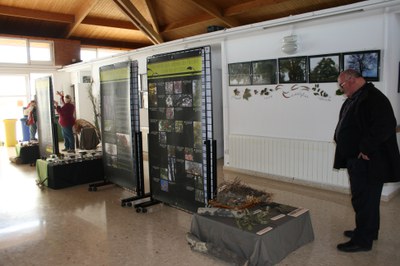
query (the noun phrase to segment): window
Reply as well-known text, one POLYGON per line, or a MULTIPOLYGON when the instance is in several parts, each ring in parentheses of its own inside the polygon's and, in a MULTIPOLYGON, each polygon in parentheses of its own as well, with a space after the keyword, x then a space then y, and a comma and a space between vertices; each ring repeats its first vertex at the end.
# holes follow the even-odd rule
POLYGON ((0 84, 2 84, 0 90, 0 120, 3 121, 3 119, 17 119, 23 117, 23 107, 27 105, 27 95, 28 75, 0 75, 0 84))
POLYGON ((97 53, 97 57, 100 58, 108 57, 114 55, 115 55, 122 52, 121 50, 111 49, 98 49, 97 53))
POLYGON ((81 48, 81 60, 85 62, 96 59, 108 57, 110 56, 124 52, 123 50, 114 49, 92 48, 81 48))
POLYGON ((97 58, 97 53, 96 49, 81 48, 81 60, 85 62, 88 61, 93 60, 97 58))
POLYGON ((52 62, 52 52, 51 54, 52 48, 52 43, 50 42, 40 41, 29 41, 30 60, 32 61, 47 62, 52 62))
POLYGON ((53 64, 53 43, 49 41, 40 41, 24 39, 14 38, 0 38, 0 63, 11 64, 53 64))
POLYGON ((1 86, 0 93, 0 97, 18 96, 22 96, 26 97, 27 93, 26 87, 27 85, 27 76, 25 75, 0 75, 0 82, 1 86))
POLYGON ((0 63, 16 63, 27 64, 28 62, 28 56, 26 46, 27 48, 27 40, 23 39, 4 38, 0 38, 0 63))

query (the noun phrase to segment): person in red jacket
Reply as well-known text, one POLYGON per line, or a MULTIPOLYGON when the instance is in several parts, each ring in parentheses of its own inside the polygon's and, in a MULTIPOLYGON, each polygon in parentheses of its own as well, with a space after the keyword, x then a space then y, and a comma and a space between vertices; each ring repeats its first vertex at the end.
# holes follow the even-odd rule
POLYGON ((66 95, 64 96, 63 92, 57 92, 60 97, 61 101, 63 105, 59 106, 57 101, 54 102, 56 110, 59 115, 59 123, 62 129, 62 134, 64 138, 64 142, 65 148, 61 151, 75 152, 75 144, 74 140, 73 127, 75 123, 75 106, 71 102, 71 95, 66 95))
POLYGON ((37 113, 36 102, 37 101, 33 100, 27 105, 26 109, 28 116, 27 121, 26 119, 26 124, 29 128, 30 136, 30 141, 37 141, 36 137, 37 129, 37 113))

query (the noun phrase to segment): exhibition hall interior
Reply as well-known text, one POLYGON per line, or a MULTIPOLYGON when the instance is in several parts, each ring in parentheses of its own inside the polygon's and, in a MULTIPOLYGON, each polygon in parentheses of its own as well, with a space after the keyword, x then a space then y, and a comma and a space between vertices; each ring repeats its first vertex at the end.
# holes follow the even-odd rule
POLYGON ((236 265, 240 266, 301 265, 399 265, 400 231, 396 228, 400 202, 400 155, 397 147, 400 140, 400 0, 257 1, 129 0, 64 0, 44 1, 13 0, 0 2, 0 265, 236 265), (347 148, 359 154, 343 157, 347 148), (354 137, 350 130, 360 133, 360 137, 354 137), (344 145, 346 131, 350 140, 344 145))

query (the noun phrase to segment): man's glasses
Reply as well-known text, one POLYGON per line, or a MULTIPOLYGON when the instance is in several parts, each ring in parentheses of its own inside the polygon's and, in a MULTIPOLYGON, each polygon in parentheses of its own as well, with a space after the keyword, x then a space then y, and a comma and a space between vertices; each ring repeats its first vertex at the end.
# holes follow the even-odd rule
POLYGON ((346 83, 353 77, 350 77, 348 78, 343 82, 339 84, 339 86, 342 90, 345 84, 346 83))

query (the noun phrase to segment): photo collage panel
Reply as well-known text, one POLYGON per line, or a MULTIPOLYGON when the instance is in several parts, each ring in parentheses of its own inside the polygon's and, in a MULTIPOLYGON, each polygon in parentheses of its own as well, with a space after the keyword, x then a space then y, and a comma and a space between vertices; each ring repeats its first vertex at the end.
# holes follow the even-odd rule
POLYGON ((149 101, 149 151, 158 151, 155 153, 149 153, 150 171, 150 175, 153 181, 159 182, 161 191, 168 192, 175 190, 188 195, 193 194, 201 196, 197 200, 201 202, 204 201, 204 188, 198 184, 203 183, 202 162, 203 164, 203 150, 201 113, 202 97, 202 84, 199 76, 189 77, 169 78, 148 83, 149 101))

